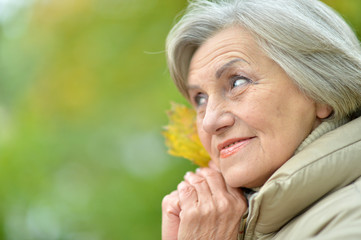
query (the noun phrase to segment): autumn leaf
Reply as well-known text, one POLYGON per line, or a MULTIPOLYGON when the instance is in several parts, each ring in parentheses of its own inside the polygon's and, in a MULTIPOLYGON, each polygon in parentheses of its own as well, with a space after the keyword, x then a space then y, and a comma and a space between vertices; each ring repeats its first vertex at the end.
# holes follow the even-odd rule
POLYGON ((177 156, 185 158, 202 167, 207 166, 210 159, 209 155, 203 146, 198 136, 196 125, 196 112, 192 109, 180 104, 172 103, 172 107, 167 113, 169 120, 169 124, 165 128, 163 132, 166 142, 167 147, 169 148, 168 153, 174 156, 177 156))

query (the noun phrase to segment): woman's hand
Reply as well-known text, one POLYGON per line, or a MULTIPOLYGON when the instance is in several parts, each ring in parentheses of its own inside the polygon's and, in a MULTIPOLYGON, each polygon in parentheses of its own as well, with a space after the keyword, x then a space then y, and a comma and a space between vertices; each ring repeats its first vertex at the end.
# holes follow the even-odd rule
POLYGON ((247 203, 245 198, 240 190, 227 186, 220 172, 214 169, 208 168, 203 168, 194 173, 188 172, 185 177, 185 181, 181 182, 178 186, 179 205, 180 209, 179 218, 178 240, 211 239, 220 239, 224 240, 229 239, 236 240, 239 229, 239 224, 242 216, 245 212, 247 208, 247 203))
POLYGON ((162 240, 199 239, 236 239, 238 233, 240 220, 247 208, 247 203, 240 189, 232 188, 226 185, 223 178, 215 164, 211 161, 208 168, 199 169, 196 173, 189 173, 185 175, 185 180, 178 185, 178 190, 174 191, 165 197, 162 202, 162 240))
POLYGON ((179 200, 178 191, 173 191, 173 192, 163 198, 162 205, 162 240, 177 240, 178 238, 178 232, 180 221, 179 215, 181 210, 179 204, 179 200))

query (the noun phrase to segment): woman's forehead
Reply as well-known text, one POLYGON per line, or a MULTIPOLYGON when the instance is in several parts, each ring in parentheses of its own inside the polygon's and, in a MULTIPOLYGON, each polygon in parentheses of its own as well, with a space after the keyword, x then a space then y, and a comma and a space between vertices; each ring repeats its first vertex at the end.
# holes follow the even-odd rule
POLYGON ((221 31, 203 43, 196 51, 191 59, 189 70, 189 72, 200 69, 210 65, 213 69, 217 69, 233 59, 243 59, 244 62, 251 64, 252 60, 259 57, 266 57, 262 50, 258 45, 251 34, 240 27, 232 27, 221 31))

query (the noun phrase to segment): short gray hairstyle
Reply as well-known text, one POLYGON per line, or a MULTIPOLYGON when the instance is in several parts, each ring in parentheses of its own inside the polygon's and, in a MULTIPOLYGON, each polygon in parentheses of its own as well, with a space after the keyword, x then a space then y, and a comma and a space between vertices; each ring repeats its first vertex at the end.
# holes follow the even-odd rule
POLYGON ((360 110, 361 100, 361 51, 359 42, 352 30, 339 14, 323 3, 317 0, 217 0, 213 1, 201 0, 195 0, 190 2, 183 16, 175 25, 167 37, 166 46, 167 60, 170 73, 177 87, 185 97, 189 98, 187 91, 187 77, 192 56, 201 44, 218 32, 232 26, 240 26, 250 32, 267 55, 279 65, 305 94, 317 102, 327 104, 333 108, 333 114, 331 119, 338 120, 353 115, 360 110))

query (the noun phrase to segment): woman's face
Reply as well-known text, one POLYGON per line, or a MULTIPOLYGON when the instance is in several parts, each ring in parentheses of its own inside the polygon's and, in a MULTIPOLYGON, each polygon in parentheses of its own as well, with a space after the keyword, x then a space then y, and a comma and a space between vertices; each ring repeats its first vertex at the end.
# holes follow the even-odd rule
POLYGON ((198 131, 201 141, 222 173, 228 185, 235 187, 257 187, 263 185, 270 175, 290 158, 298 146, 320 122, 320 118, 327 117, 330 109, 324 105, 317 104, 302 94, 279 65, 266 56, 249 33, 239 27, 232 27, 218 33, 206 41, 196 52, 191 60, 188 78, 188 90, 191 102, 197 111, 197 123, 198 131))

